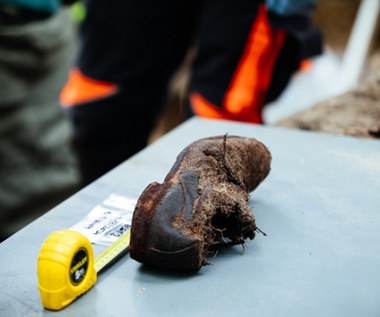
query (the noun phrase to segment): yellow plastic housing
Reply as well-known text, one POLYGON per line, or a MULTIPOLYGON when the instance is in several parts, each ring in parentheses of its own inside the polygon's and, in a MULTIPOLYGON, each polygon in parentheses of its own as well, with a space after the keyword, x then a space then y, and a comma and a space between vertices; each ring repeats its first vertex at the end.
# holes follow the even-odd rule
POLYGON ((78 297, 90 289, 95 284, 97 277, 97 273, 94 268, 94 253, 90 241, 83 235, 78 232, 71 230, 60 230, 52 233, 44 242, 41 248, 38 258, 38 283, 42 304, 46 309, 55 310, 59 310, 67 306, 78 297))

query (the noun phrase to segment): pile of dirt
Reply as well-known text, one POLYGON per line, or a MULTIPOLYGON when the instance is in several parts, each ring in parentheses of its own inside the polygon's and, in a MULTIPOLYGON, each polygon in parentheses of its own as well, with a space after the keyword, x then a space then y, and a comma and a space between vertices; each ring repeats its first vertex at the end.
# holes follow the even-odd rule
MULTIPOLYGON (((277 122, 276 126, 308 130, 319 131, 336 134, 370 138, 380 138, 380 40, 379 33, 377 30, 376 37, 373 42, 373 48, 364 70, 358 86, 346 93, 323 101, 309 108, 277 122)), ((338 55, 344 52, 360 1, 358 0, 348 2, 344 0, 323 0, 319 2, 319 9, 316 14, 316 22, 324 32, 325 36, 325 45, 334 51, 338 55)))
POLYGON ((370 59, 364 76, 359 85, 354 89, 344 94, 321 102, 310 108, 295 114, 285 119, 280 120, 275 124, 276 126, 300 129, 305 130, 321 131, 329 133, 369 138, 380 138, 380 49, 377 49, 372 55, 370 59))

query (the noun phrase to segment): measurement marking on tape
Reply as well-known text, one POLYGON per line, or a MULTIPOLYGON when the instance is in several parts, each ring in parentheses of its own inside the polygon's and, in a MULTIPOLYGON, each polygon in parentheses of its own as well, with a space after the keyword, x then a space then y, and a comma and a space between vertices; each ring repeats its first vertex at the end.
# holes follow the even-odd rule
POLYGON ((129 229, 115 242, 110 246, 103 251, 95 258, 95 262, 94 266, 96 271, 99 273, 115 260, 118 259, 116 258, 125 252, 126 252, 129 246, 130 238, 130 229, 129 229))

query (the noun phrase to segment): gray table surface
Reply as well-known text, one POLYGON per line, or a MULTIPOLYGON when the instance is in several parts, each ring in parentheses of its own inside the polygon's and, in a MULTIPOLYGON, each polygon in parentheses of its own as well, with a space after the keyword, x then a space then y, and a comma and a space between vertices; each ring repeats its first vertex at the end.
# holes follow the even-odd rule
POLYGON ((380 142, 332 135, 218 121, 191 119, 109 173, 56 207, 0 245, 0 317, 23 316, 194 316, 309 316, 374 316, 380 315, 380 142), (137 198, 147 184, 153 181, 162 181, 180 151, 191 142, 199 138, 226 133, 254 137, 265 143, 273 155, 271 175, 251 194, 250 204, 253 208, 260 228, 267 233, 267 237, 260 235, 248 243, 244 253, 240 246, 233 247, 210 259, 211 265, 204 267, 196 274, 186 275, 165 273, 146 268, 127 256, 101 275, 93 289, 60 312, 51 312, 42 308, 37 287, 36 267, 38 254, 43 241, 52 231, 70 227, 113 192, 137 198))

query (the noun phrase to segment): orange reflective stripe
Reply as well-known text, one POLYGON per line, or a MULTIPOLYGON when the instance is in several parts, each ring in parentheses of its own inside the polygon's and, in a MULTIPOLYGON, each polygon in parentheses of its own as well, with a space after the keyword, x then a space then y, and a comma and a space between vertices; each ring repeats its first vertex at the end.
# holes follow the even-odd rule
POLYGON ((62 106, 67 107, 100 99, 113 95, 118 91, 118 87, 116 84, 97 80, 88 77, 82 73, 79 69, 75 68, 76 69, 71 70, 69 75, 69 79, 61 91, 60 96, 60 102, 62 106))
POLYGON ((311 70, 313 66, 313 61, 310 59, 305 59, 300 62, 300 66, 299 67, 302 72, 307 72, 311 70))
POLYGON ((243 112, 236 114, 228 113, 222 108, 216 106, 207 100, 198 92, 195 92, 190 95, 190 99, 192 108, 195 115, 207 118, 216 119, 230 120, 243 122, 254 123, 262 123, 261 116, 257 116, 257 114, 251 111, 249 112, 243 112))
POLYGON ((219 119, 223 119, 224 117, 220 108, 217 107, 204 98, 202 95, 197 92, 190 94, 190 99, 193 111, 196 115, 208 118, 219 119))
POLYGON ((266 7, 263 5, 259 7, 257 16, 253 24, 245 50, 229 87, 223 101, 223 107, 232 114, 255 111, 257 115, 261 116, 261 111, 266 93, 270 83, 274 65, 283 44, 285 37, 285 32, 271 29, 267 16, 266 7))

